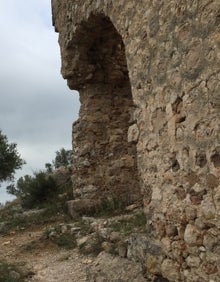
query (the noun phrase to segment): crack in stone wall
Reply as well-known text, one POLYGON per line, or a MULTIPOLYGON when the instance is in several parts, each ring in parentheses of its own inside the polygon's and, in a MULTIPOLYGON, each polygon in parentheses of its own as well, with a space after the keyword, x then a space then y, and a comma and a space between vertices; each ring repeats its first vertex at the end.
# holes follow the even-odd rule
POLYGON ((117 195, 130 201, 142 196, 147 220, 148 238, 162 250, 160 254, 146 254, 146 269, 153 277, 159 275, 171 281, 220 281, 220 275, 220 239, 220 141, 219 136, 220 118, 220 4, 218 0, 209 1, 205 0, 161 1, 154 0, 126 1, 97 0, 91 1, 53 0, 53 19, 56 30, 59 34, 62 62, 62 75, 68 82, 69 88, 79 90, 81 102, 80 118, 73 126, 73 138, 75 161, 73 180, 76 181, 74 191, 76 197, 92 199, 102 195, 117 195), (117 186, 110 181, 111 177, 118 179, 117 186), (97 154, 96 158, 91 156, 93 151, 97 154))

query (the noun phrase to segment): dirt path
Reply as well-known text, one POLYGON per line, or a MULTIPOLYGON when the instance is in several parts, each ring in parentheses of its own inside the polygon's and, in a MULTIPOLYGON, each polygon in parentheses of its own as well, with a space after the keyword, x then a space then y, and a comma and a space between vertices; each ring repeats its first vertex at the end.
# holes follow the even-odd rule
POLYGON ((43 235, 43 229, 34 230, 15 233, 5 236, 0 236, 0 260, 5 260, 10 263, 15 263, 20 265, 27 270, 27 272, 33 274, 25 281, 30 282, 92 282, 97 281, 114 282, 118 281, 131 282, 145 282, 146 280, 142 274, 142 270, 140 265, 125 258, 114 256, 106 252, 102 252, 97 256, 85 256, 79 253, 77 249, 67 250, 60 248, 49 240, 45 239, 43 235))
POLYGON ((58 248, 53 244, 42 239, 42 231, 37 230, 33 231, 26 231, 22 233, 16 233, 2 237, 0 237, 0 259, 4 259, 9 262, 21 264, 34 274, 32 278, 28 278, 27 281, 44 282, 61 281, 65 282, 74 281, 86 281, 86 269, 91 262, 93 261, 80 254, 79 254, 77 250, 66 250, 58 248))

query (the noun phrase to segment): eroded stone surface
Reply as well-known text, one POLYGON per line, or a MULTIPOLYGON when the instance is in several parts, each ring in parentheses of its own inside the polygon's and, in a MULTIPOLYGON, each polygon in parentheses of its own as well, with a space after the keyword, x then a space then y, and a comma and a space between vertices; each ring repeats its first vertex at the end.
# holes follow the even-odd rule
POLYGON ((80 0, 53 0, 53 20, 56 29, 59 33, 62 61, 62 73, 70 88, 79 90, 81 103, 80 116, 73 128, 74 165, 73 172, 74 192, 81 199, 85 198, 93 200, 114 197, 118 197, 129 203, 142 197, 148 222, 149 240, 157 244, 162 256, 155 266, 156 256, 152 254, 146 256, 146 266, 153 277, 157 275, 171 281, 220 281, 219 259, 220 199, 219 193, 220 163, 219 115, 220 111, 219 91, 220 87, 220 6, 219 0, 169 1, 131 0, 127 1, 97 0, 92 1, 80 0), (96 187, 89 191, 88 187, 96 187))

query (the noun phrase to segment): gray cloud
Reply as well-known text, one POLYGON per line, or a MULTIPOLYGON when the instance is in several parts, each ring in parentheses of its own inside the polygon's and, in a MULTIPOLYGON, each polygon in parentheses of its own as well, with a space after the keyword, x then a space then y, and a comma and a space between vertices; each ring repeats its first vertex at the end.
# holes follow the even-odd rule
MULTIPOLYGON (((55 155, 55 151, 62 147, 71 148, 71 126, 73 121, 77 119, 79 106, 78 95, 75 91, 70 91, 66 85, 60 74, 60 55, 57 37, 53 29, 51 21, 51 9, 49 0, 8 0, 1 3, 0 16, 0 58, 1 62, 0 71, 0 128, 8 137, 10 141, 18 144, 19 151, 27 162, 27 164, 22 171, 18 173, 19 176, 42 168, 45 163, 52 160, 55 155)), ((2 188, 0 188, 0 202, 4 201, 6 197, 2 188)))

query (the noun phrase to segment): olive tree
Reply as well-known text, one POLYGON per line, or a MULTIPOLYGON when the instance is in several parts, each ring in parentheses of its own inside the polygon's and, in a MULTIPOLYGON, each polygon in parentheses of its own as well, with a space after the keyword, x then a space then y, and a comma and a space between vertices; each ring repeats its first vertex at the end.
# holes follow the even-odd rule
POLYGON ((0 131, 0 183, 4 181, 9 181, 14 179, 14 175, 16 170, 21 168, 22 166, 25 162, 21 159, 20 155, 17 150, 17 145, 14 143, 9 143, 8 139, 6 135, 2 134, 1 129, 0 131))
POLYGON ((53 164, 55 168, 56 169, 63 166, 66 167, 72 164, 72 150, 67 150, 63 148, 62 148, 58 151, 56 151, 55 161, 54 159, 53 164))

